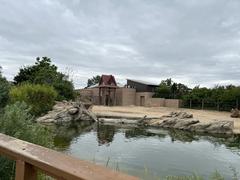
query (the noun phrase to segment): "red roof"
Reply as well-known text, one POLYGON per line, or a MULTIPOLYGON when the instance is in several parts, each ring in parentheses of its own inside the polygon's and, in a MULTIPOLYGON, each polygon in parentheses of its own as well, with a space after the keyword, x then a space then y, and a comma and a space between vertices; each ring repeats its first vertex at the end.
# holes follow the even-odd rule
POLYGON ((117 84, 113 75, 102 75, 99 83, 99 86, 110 86, 117 87, 117 84))

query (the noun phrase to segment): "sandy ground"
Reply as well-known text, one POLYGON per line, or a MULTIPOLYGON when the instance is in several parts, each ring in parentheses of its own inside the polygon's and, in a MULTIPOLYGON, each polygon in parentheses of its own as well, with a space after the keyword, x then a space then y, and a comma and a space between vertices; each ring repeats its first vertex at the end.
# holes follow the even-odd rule
POLYGON ((216 111, 200 110, 196 110, 180 108, 176 108, 158 107, 150 107, 130 106, 116 106, 112 107, 100 106, 94 106, 92 110, 93 110, 94 113, 104 115, 114 115, 118 116, 137 117, 142 117, 145 115, 149 116, 147 117, 152 117, 157 118, 162 116, 168 114, 173 111, 184 111, 190 113, 192 113, 194 118, 199 120, 202 122, 208 122, 216 120, 223 120, 234 121, 234 132, 238 134, 240 134, 240 118, 231 118, 230 116, 230 112, 220 112, 216 111))

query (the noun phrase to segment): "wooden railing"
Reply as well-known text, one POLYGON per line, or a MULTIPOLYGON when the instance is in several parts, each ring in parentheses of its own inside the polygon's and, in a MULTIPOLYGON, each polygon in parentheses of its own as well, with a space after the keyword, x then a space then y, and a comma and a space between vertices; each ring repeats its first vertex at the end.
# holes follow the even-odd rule
POLYGON ((123 174, 89 162, 81 160, 47 148, 30 143, 2 134, 0 134, 0 155, 3 155, 11 159, 16 161, 16 171, 15 180, 37 180, 37 172, 39 171, 43 173, 56 179, 63 180, 112 180, 110 179, 119 180, 137 180, 138 178, 123 174))

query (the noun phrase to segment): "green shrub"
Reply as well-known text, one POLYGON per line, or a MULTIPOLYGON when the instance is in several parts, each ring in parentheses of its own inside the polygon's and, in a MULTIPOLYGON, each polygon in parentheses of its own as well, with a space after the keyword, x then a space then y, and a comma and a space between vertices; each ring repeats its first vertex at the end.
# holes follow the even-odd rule
POLYGON ((58 101, 67 100, 71 100, 75 99, 76 95, 75 95, 73 83, 71 81, 63 80, 59 80, 53 83, 54 90, 55 89, 58 93, 57 99, 58 101))
POLYGON ((46 85, 38 85, 28 84, 24 84, 20 86, 16 86, 11 89, 9 95, 10 95, 10 99, 12 103, 17 102, 17 101, 24 102, 29 106, 31 107, 31 114, 38 116, 52 109, 53 106, 56 98, 57 97, 57 93, 54 89, 53 87, 46 85))
MULTIPOLYGON (((26 103, 22 102, 23 103, 17 102, 14 104, 6 106, 3 113, 0 117, 0 133, 3 133, 10 136, 36 144, 41 145, 47 147, 53 147, 53 137, 49 130, 39 124, 34 122, 34 120, 33 116, 29 113, 31 111, 30 110, 26 103)), ((1 156, 0 159, 0 165, 1 163, 0 170, 1 178, 6 179, 13 179, 14 175, 15 165, 14 161, 12 161, 7 158, 1 156)))
POLYGON ((3 77, 1 73, 1 66, 0 69, 0 108, 2 108, 7 104, 9 97, 8 92, 9 94, 10 85, 6 79, 6 78, 3 77))

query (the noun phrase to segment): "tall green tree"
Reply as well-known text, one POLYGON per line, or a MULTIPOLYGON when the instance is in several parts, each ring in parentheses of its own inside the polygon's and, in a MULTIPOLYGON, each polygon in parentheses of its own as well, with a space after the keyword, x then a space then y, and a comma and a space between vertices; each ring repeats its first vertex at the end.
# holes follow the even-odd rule
POLYGON ((19 72, 14 78, 14 83, 18 85, 19 84, 25 83, 40 84, 46 84, 54 87, 58 93, 57 101, 58 100, 62 100, 67 99, 65 100, 73 99, 75 94, 74 93, 74 87, 72 81, 70 81, 68 76, 60 72, 58 72, 58 69, 56 65, 52 64, 51 59, 47 57, 42 57, 42 59, 41 60, 38 56, 34 65, 28 66, 21 68, 19 72))
POLYGON ((189 90, 189 89, 186 85, 179 83, 174 82, 170 77, 169 79, 168 79, 161 81, 160 85, 156 89, 155 93, 155 97, 166 98, 181 98, 185 95, 188 94, 189 90))
POLYGON ((2 69, 0 65, 0 108, 3 108, 7 103, 9 99, 9 95, 10 85, 6 78, 2 76, 2 69))
POLYGON ((100 82, 101 76, 97 75, 95 76, 91 77, 93 78, 88 79, 87 83, 87 87, 88 87, 98 84, 100 82))

